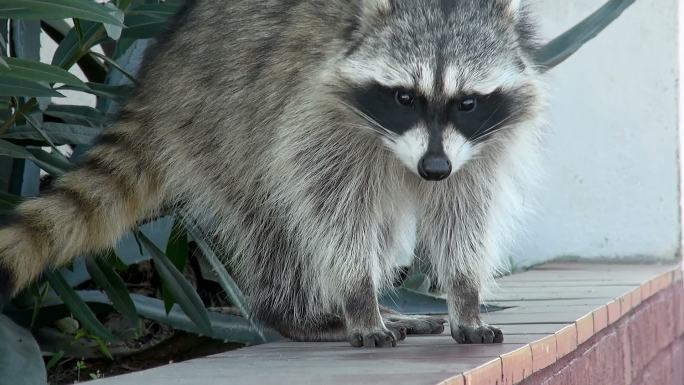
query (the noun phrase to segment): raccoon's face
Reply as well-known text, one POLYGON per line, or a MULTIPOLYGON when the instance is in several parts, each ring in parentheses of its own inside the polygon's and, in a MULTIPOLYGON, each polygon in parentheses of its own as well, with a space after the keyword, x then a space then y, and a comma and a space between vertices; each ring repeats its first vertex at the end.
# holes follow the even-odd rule
POLYGON ((412 171, 429 181, 442 180, 452 175, 478 154, 491 141, 504 138, 506 132, 526 119, 529 110, 536 102, 533 82, 535 71, 529 64, 529 34, 525 29, 525 16, 516 0, 361 0, 360 18, 352 43, 339 71, 345 83, 344 104, 362 118, 370 129, 382 137, 382 142, 412 171))

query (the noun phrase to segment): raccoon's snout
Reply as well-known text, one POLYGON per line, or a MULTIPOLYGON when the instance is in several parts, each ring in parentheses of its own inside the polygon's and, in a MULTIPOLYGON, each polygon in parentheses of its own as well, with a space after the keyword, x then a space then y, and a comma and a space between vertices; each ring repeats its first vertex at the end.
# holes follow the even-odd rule
POLYGON ((452 168, 451 162, 445 155, 433 154, 426 154, 419 162, 418 167, 418 171, 421 177, 429 181, 439 181, 447 178, 451 174, 452 168))

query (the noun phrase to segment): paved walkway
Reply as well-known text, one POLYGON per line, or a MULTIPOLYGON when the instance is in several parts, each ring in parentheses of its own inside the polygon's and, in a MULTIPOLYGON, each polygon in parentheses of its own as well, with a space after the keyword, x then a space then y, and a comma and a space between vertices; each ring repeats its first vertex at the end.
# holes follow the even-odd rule
POLYGON ((262 345, 122 376, 90 382, 94 385, 218 385, 351 384, 464 385, 515 383, 552 364, 611 323, 616 321, 645 299, 681 280, 681 269, 672 265, 600 264, 587 263, 550 263, 528 272, 498 279, 499 287, 486 302, 511 308, 483 316, 486 322, 500 326, 505 333, 505 343, 497 345, 457 345, 448 334, 432 336, 410 336, 393 349, 364 350, 351 348, 347 343, 303 343, 285 342, 262 345))

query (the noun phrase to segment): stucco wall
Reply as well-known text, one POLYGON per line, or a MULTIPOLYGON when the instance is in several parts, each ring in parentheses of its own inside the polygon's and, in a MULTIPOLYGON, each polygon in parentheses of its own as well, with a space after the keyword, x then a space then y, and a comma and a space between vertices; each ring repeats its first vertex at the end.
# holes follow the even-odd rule
MULTIPOLYGON (((536 213, 528 223, 527 233, 516 249, 515 258, 525 264, 562 256, 579 256, 587 258, 616 258, 621 257, 674 258, 679 249, 680 239, 677 101, 678 97, 677 0, 639 0, 612 25, 575 55, 550 73, 548 82, 551 98, 549 109, 549 128, 545 143, 545 175, 537 192, 536 213)), ((593 0, 538 0, 532 5, 540 19, 542 36, 551 38, 585 17, 604 2, 593 0)))

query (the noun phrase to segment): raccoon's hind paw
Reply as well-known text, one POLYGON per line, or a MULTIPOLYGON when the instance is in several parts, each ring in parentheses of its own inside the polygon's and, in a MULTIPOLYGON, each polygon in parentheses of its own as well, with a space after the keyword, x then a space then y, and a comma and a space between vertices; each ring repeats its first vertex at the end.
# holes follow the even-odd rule
POLYGON ((395 347, 399 338, 393 331, 385 329, 373 329, 362 331, 360 330, 351 332, 349 336, 349 340, 352 346, 357 347, 372 348, 395 347))
POLYGON ((457 325, 451 326, 451 333, 453 338, 460 344, 479 344, 502 343, 504 339, 503 332, 498 328, 485 324, 480 325, 457 325))

